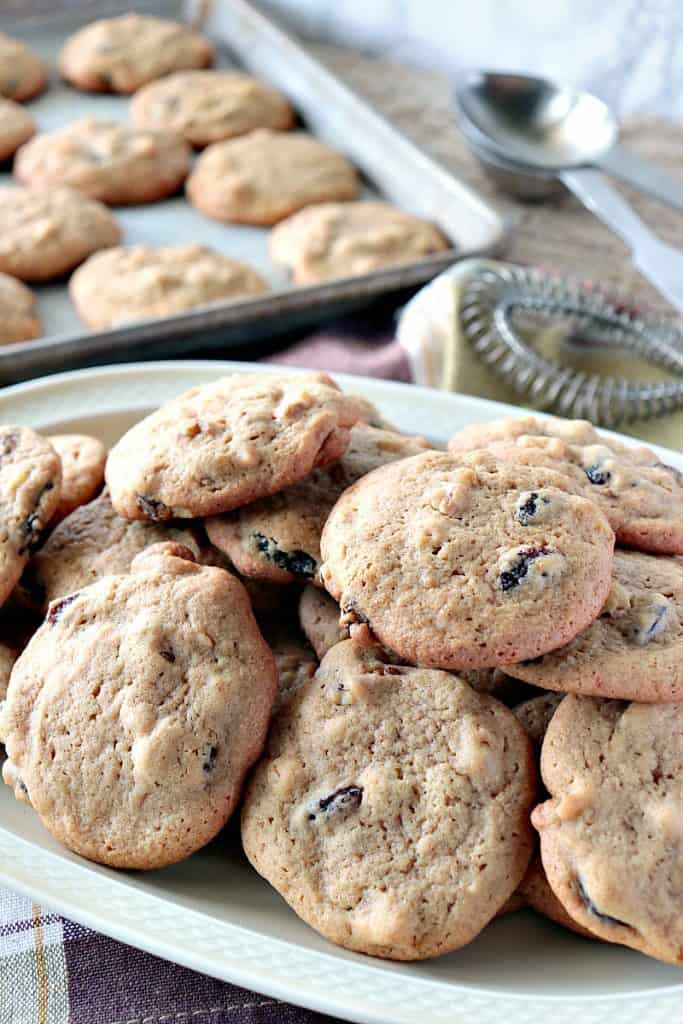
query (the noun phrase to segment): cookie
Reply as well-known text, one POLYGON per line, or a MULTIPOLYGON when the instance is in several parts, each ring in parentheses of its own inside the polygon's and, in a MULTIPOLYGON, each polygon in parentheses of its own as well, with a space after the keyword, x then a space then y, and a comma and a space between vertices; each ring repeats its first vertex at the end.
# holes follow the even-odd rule
POLYGON ((245 590, 234 577, 219 569, 200 566, 170 554, 143 561, 136 573, 107 577, 51 604, 45 621, 15 665, 0 722, 8 757, 2 776, 20 798, 27 798, 51 834, 69 849, 99 863, 121 868, 151 869, 177 862, 208 843, 226 823, 240 796, 244 776, 261 751, 277 686, 273 658, 256 625, 245 590))
POLYGON ((131 522, 118 516, 112 507, 108 492, 104 491, 101 495, 86 505, 81 505, 56 526, 43 546, 33 557, 21 581, 25 603, 42 611, 46 610, 49 603, 64 595, 72 593, 105 576, 128 572, 134 558, 148 546, 166 541, 174 541, 186 545, 198 559, 200 548, 193 530, 144 522, 131 522))
POLYGON ((269 615, 260 615, 258 621, 263 637, 268 644, 273 655, 278 675, 278 692, 273 708, 273 713, 277 713, 295 692, 311 681, 320 663, 314 651, 301 633, 297 623, 286 613, 275 616, 269 615))
POLYGON ((91 328, 102 329, 133 321, 169 316, 212 303, 231 301, 262 293, 267 289, 267 284, 259 274, 248 266, 202 245, 190 243, 156 248, 141 245, 113 248, 96 254, 86 261, 70 279, 70 295, 82 321, 91 328))
POLYGON ((222 221, 264 225, 272 225, 307 205, 334 200, 348 200, 356 198, 360 187, 358 177, 352 165, 342 156, 303 132, 282 133, 261 129, 245 136, 211 145, 199 157, 188 179, 186 187, 188 199, 199 210, 211 217, 222 221))
POLYGON ((121 232, 111 212, 102 204, 68 188, 43 189, 0 187, 0 271, 23 280, 39 282, 62 275, 76 266, 98 249, 114 245, 120 240, 121 232))
POLYGON ((532 820, 540 834, 542 860, 550 885, 570 916, 580 925, 607 941, 623 944, 669 963, 683 963, 683 862, 681 852, 683 802, 683 703, 647 705, 568 695, 553 716, 544 741, 541 760, 542 776, 551 798, 534 809, 532 820))
POLYGON ((0 160, 5 160, 11 157, 20 145, 26 142, 34 133, 35 127, 32 117, 20 104, 8 99, 0 99, 0 160))
POLYGON ((195 518, 223 512, 276 492, 306 476, 313 469, 339 458, 347 447, 350 429, 358 417, 358 407, 352 396, 345 396, 326 373, 308 373, 299 375, 254 373, 232 375, 190 390, 165 405, 130 429, 111 450, 105 472, 116 512, 131 519, 195 518))
POLYGON ((338 600, 352 636, 362 642, 369 633, 410 663, 456 669, 499 667, 542 654, 573 638, 597 616, 609 592, 614 535, 597 505, 562 489, 567 479, 547 469, 510 466, 482 453, 457 457, 448 453, 428 452, 377 469, 344 492, 333 509, 322 533, 321 550, 324 563, 319 573, 327 590, 338 600))
POLYGON ((0 95, 16 101, 25 101, 40 93, 45 87, 48 75, 46 66, 40 58, 23 43, 0 31, 0 95))
POLYGON ((638 552, 616 550, 614 557, 612 588, 599 617, 566 645, 530 663, 522 663, 511 669, 514 676, 545 689, 594 696, 648 702, 683 701, 683 558, 649 555, 638 552))
POLYGON ((133 98, 130 110, 132 120, 136 127, 162 131, 171 131, 183 137, 193 146, 201 147, 248 133, 260 128, 288 131, 295 122, 295 114, 287 99, 277 90, 247 75, 232 71, 185 71, 167 76, 140 89, 133 98))
POLYGON ((133 93, 141 86, 164 75, 185 69, 203 68, 212 64, 214 57, 213 47, 204 36, 185 25, 159 18, 135 13, 129 13, 121 16, 92 22, 69 37, 62 48, 59 58, 59 69, 64 78, 80 89, 88 91, 126 93, 133 93))
POLYGON ((69 186, 90 197, 112 205, 150 202, 176 193, 184 181, 190 169, 191 149, 179 136, 168 133, 135 130, 122 124, 87 117, 55 132, 38 134, 18 150, 14 162, 14 175, 20 183, 37 187, 69 186))
POLYGON ((6 696, 11 672, 16 661, 28 643, 31 637, 41 624, 42 620, 29 610, 15 607, 9 601, 0 612, 0 702, 4 700, 6 696))
POLYGON ((0 345, 38 338, 42 331, 42 326, 36 307, 36 299, 31 290, 14 278, 4 273, 0 273, 0 345))
POLYGON ((343 456, 330 466, 315 471, 295 485, 240 509, 230 516, 208 519, 205 525, 210 540, 216 546, 227 553, 240 572, 245 575, 284 583, 300 579, 315 579, 320 565, 320 538, 326 519, 340 495, 357 480, 379 466, 410 456, 431 447, 425 438, 407 436, 358 423, 352 429, 348 446, 343 456))
POLYGON ((643 446, 629 446, 608 435, 599 432, 587 421, 553 418, 543 419, 530 416, 498 420, 488 424, 475 424, 454 435, 448 448, 456 453, 482 447, 494 452, 497 457, 518 464, 545 466, 562 472, 572 479, 576 490, 597 503, 609 519, 619 544, 655 553, 683 554, 683 475, 673 467, 664 464, 652 450, 643 446))
POLYGON ((61 487, 61 461, 47 440, 29 428, 2 424, 0 428, 0 573, 0 605, 4 604, 18 581, 31 553, 38 545, 58 506, 61 487))
POLYGON ((369 273, 375 270, 421 259, 449 248, 449 243, 433 224, 383 202, 375 201, 325 203, 301 210, 279 224, 272 232, 269 245, 271 258, 288 269, 295 283, 302 285, 314 284, 336 278, 369 273))
POLYGON ((60 458, 62 466, 62 483, 60 500, 52 522, 59 522, 77 508, 92 500, 101 488, 104 480, 104 469, 108 451, 99 439, 87 435, 77 434, 48 435, 48 440, 60 458))
POLYGON ((527 817, 535 792, 535 773, 529 741, 511 712, 492 698, 475 693, 467 684, 447 673, 390 664, 379 650, 361 649, 350 640, 337 644, 324 659, 313 681, 293 695, 274 721, 264 757, 252 776, 243 805, 242 841, 250 862, 310 926, 345 948, 398 960, 416 960, 445 953, 472 941, 505 902, 525 872, 533 845, 527 817))
POLYGON ((303 588, 299 603, 299 619, 302 630, 320 660, 336 645, 349 637, 349 627, 339 625, 340 613, 339 605, 326 591, 309 584, 303 588))

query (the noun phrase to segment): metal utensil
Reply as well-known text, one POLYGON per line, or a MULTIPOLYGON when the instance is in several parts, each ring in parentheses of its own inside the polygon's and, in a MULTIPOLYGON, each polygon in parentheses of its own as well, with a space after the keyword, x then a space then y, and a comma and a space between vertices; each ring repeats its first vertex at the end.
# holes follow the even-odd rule
POLYGON ((461 126, 469 140, 517 163, 542 171, 558 171, 589 166, 597 166, 644 192, 683 211, 683 180, 676 180, 656 166, 639 158, 619 145, 617 121, 609 107, 590 93, 576 91, 539 77, 501 72, 474 71, 463 74, 456 81, 455 96, 461 115, 461 126))

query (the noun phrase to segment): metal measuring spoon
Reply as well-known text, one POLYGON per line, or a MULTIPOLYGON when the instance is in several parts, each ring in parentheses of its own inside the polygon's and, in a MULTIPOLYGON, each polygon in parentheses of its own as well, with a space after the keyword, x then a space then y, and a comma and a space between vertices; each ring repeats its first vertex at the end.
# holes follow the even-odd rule
POLYGON ((599 167, 644 192, 683 211, 683 179, 678 181, 656 166, 640 159, 619 145, 617 121, 608 106, 590 93, 575 91, 538 77, 500 72, 474 71, 461 75, 456 81, 455 96, 461 115, 461 127, 469 140, 504 158, 540 171, 555 172, 591 166, 599 167))

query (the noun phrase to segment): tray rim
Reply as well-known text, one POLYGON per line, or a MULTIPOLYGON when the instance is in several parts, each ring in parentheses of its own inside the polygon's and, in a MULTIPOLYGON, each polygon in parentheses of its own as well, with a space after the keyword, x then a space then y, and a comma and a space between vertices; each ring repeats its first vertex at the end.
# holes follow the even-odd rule
MULTIPOLYGON (((433 1019, 456 1020, 454 1004, 463 1021, 476 1013, 483 1022, 511 1021, 515 1024, 531 1024, 551 1008, 558 1024, 571 1024, 594 1003, 602 1020, 616 1020, 626 1006, 646 1024, 663 1024, 681 1004, 683 985, 675 984, 652 990, 599 995, 497 994, 480 987, 398 975, 381 962, 357 955, 300 948, 285 940, 259 934, 247 927, 224 922, 126 884, 126 876, 50 850, 11 834, 0 824, 0 882, 79 922, 127 943, 227 981, 325 1013, 366 1024, 414 1024, 428 1013, 433 1019), (334 995, 329 982, 333 974, 341 995, 334 995)), ((63 373, 22 383, 0 391, 0 413, 14 413, 24 407, 33 423, 42 414, 44 423, 60 412, 59 394, 72 416, 149 408, 149 383, 156 380, 179 391, 190 385, 188 373, 207 380, 228 372, 282 373, 281 366, 227 361, 183 360, 107 366, 63 373), (132 403, 121 386, 127 382, 137 389, 132 403), (104 393, 112 394, 109 405, 100 401, 104 393)), ((390 381, 335 374, 340 383, 375 400, 399 401, 404 395, 429 404, 437 414, 459 406, 481 420, 520 411, 517 406, 390 381)), ((653 445, 666 458, 683 468, 683 455, 653 445)))

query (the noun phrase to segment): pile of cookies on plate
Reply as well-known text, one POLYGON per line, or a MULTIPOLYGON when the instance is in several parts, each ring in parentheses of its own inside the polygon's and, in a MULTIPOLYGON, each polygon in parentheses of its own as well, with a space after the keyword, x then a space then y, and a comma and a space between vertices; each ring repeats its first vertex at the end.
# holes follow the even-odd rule
POLYGON ((446 451, 388 424, 370 401, 344 392, 325 373, 233 375, 188 391, 133 426, 106 455, 96 439, 41 436, 25 427, 0 429, 3 672, 0 735, 8 753, 2 775, 58 840, 81 855, 112 867, 150 869, 177 862, 213 840, 241 804, 241 840, 249 861, 309 925, 345 948, 402 961, 436 956, 467 944, 497 915, 527 905, 579 934, 628 946, 669 963, 683 958, 683 479, 647 448, 627 446, 581 421, 527 417, 470 426, 453 436, 446 451))
POLYGON ((22 282, 42 282, 63 276, 83 264, 70 279, 70 294, 81 320, 89 327, 103 329, 124 322, 175 314, 195 307, 258 295, 269 287, 260 273, 233 257, 193 242, 163 247, 148 245, 120 246, 122 231, 109 206, 148 203, 173 195, 185 184, 187 198, 200 212, 220 221, 275 227, 270 236, 271 259, 288 270, 296 284, 312 284, 418 259, 449 247, 435 226, 383 202, 358 200, 361 187, 358 174, 346 158, 296 127, 296 114, 287 99, 271 86, 236 71, 209 70, 215 55, 209 40, 188 26, 136 13, 94 22, 69 37, 61 52, 58 71, 77 90, 131 94, 130 124, 87 118, 38 135, 32 116, 22 104, 48 86, 48 68, 23 44, 0 33, 0 159, 14 158, 14 175, 20 187, 0 189, 0 303, 3 313, 1 342, 35 338, 42 332, 31 291, 22 282), (204 149, 194 164, 193 149, 204 149))

